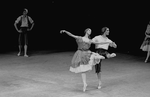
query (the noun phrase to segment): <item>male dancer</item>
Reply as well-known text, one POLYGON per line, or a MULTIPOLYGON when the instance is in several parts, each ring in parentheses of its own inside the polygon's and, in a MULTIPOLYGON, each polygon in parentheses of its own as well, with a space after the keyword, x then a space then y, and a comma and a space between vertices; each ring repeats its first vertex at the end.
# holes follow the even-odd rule
MULTIPOLYGON (((118 46, 116 44, 109 39, 108 39, 107 35, 109 35, 109 28, 105 27, 103 27, 102 30, 102 35, 97 36, 92 39, 93 42, 98 43, 96 45, 97 53, 98 53, 106 58, 116 57, 115 56, 117 55, 114 53, 111 54, 107 52, 109 46, 116 48, 118 46)), ((98 89, 102 88, 101 87, 101 61, 103 60, 100 60, 100 63, 95 65, 95 70, 97 71, 95 71, 97 74, 98 80, 99 82, 98 89)))
POLYGON ((28 43, 27 34, 28 31, 32 30, 32 29, 34 25, 34 23, 30 16, 27 15, 28 11, 29 10, 25 9, 24 8, 23 15, 19 16, 15 22, 14 25, 16 29, 19 33, 19 51, 18 56, 22 55, 21 54, 22 42, 23 37, 24 39, 24 56, 27 57, 28 57, 27 52, 27 47, 28 43), (18 24, 20 23, 21 25, 18 29, 17 24, 18 24), (31 27, 29 27, 29 21, 31 23, 31 27))

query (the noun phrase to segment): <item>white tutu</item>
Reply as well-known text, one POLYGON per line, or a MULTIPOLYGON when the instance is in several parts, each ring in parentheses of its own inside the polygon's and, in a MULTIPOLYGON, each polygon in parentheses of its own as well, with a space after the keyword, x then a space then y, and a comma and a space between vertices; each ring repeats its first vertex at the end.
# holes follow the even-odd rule
POLYGON ((104 59, 106 58, 102 56, 97 53, 92 52, 91 57, 90 55, 90 59, 87 65, 85 65, 79 64, 81 65, 75 68, 71 67, 70 66, 70 71, 75 73, 79 73, 88 71, 92 70, 92 67, 101 61, 100 60, 100 59, 104 59))

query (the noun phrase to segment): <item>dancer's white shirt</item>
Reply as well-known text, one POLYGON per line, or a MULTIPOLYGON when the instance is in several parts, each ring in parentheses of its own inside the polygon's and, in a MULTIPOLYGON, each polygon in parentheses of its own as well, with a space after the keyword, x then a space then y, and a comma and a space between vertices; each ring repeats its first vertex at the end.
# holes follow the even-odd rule
POLYGON ((15 22, 18 23, 19 23, 20 20, 21 22, 21 27, 28 27, 28 21, 29 19, 29 21, 32 25, 33 21, 32 18, 29 16, 25 17, 24 18, 22 14, 21 16, 19 16, 15 22), (27 18, 28 18, 28 19, 27 19, 27 18))
POLYGON ((99 36, 95 36, 92 40, 94 42, 102 43, 103 42, 110 42, 107 44, 96 44, 96 48, 102 48, 108 50, 109 44, 110 43, 112 43, 112 41, 106 37, 104 37, 100 35, 99 36))

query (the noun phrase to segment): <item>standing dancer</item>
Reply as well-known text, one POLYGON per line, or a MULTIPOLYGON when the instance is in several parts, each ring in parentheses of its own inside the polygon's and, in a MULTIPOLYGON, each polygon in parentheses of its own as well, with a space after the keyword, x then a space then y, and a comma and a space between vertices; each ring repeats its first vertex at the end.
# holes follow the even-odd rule
POLYGON ((149 23, 146 30, 145 34, 145 38, 140 48, 141 49, 144 51, 147 51, 147 56, 145 60, 145 62, 146 64, 148 60, 150 55, 150 21, 149 23))
MULTIPOLYGON (((97 42, 96 46, 97 52, 98 53, 106 58, 116 57, 115 56, 117 55, 114 53, 111 54, 107 52, 109 46, 116 48, 118 46, 116 44, 109 39, 108 39, 107 35, 109 35, 109 28, 105 27, 103 27, 102 30, 102 35, 97 36, 92 39, 93 42, 97 42)), ((101 59, 99 63, 95 65, 95 72, 97 73, 98 81, 99 85, 98 83, 98 89, 102 88, 101 87, 101 64, 102 60, 101 59)))
POLYGON ((99 62, 101 58, 102 59, 105 59, 103 58, 105 57, 101 56, 100 55, 90 51, 89 49, 91 44, 91 39, 90 41, 89 37, 91 33, 91 29, 87 28, 85 31, 85 36, 81 37, 83 36, 78 36, 74 35, 67 31, 63 30, 60 31, 60 33, 65 33, 74 38, 75 38, 78 45, 78 49, 74 55, 72 59, 72 63, 71 61, 72 64, 70 68, 70 71, 73 72, 77 73, 81 73, 82 78, 84 86, 83 87, 83 91, 85 92, 87 86, 86 79, 86 72, 90 70, 92 70, 92 65, 93 65, 99 62))
POLYGON ((30 16, 27 16, 28 11, 29 10, 25 9, 24 8, 23 15, 19 16, 15 22, 14 25, 16 29, 19 33, 19 40, 18 38, 19 42, 19 51, 18 55, 19 57, 21 53, 22 43, 23 37, 24 39, 24 56, 27 57, 28 57, 27 52, 27 47, 28 43, 27 34, 28 31, 32 30, 32 29, 34 25, 34 23, 30 16), (18 29, 17 24, 18 24, 21 23, 21 25, 18 29), (27 22, 30 22, 32 24, 30 28, 29 26, 29 23, 27 22))

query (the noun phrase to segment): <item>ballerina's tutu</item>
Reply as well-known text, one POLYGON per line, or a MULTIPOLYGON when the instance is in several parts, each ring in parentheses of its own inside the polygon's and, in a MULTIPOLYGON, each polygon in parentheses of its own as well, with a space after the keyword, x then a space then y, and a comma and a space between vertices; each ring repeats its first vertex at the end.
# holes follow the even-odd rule
POLYGON ((144 51, 150 51, 150 38, 146 38, 142 44, 140 48, 141 49, 144 51))
POLYGON ((146 45, 140 48, 143 50, 144 51, 150 51, 150 45, 146 45))
POLYGON ((97 53, 92 52, 90 56, 89 60, 87 64, 81 64, 77 67, 72 67, 71 65, 70 70, 71 72, 78 73, 86 72, 92 70, 92 67, 101 61, 100 60, 100 59, 104 59, 106 58, 102 56, 97 53))

